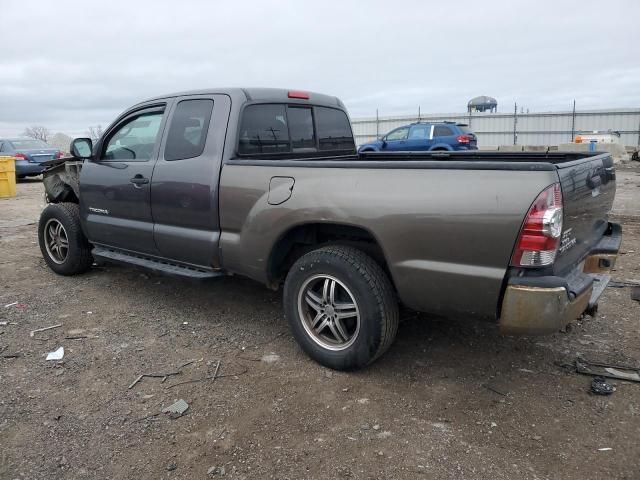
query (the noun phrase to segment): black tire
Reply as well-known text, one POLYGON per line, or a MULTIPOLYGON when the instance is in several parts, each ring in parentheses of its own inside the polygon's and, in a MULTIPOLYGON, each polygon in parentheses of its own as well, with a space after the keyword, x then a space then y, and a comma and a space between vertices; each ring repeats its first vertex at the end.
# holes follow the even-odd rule
POLYGON ((49 204, 43 211, 40 217, 38 231, 38 238, 41 251, 47 264, 55 273, 66 276, 78 274, 89 270, 93 262, 91 251, 91 246, 81 229, 80 222, 79 208, 77 204, 69 203, 49 204), (67 241, 66 254, 61 254, 64 250, 64 243, 60 238, 62 234, 58 236, 59 242, 51 247, 46 246, 45 236, 50 235, 45 230, 60 225, 62 228, 62 232, 67 241))
MULTIPOLYGON (((390 347, 396 335, 399 321, 398 306, 390 280, 380 265, 369 256, 356 248, 336 245, 324 247, 307 253, 297 260, 288 273, 284 287, 284 303, 285 313, 295 339, 308 355, 322 365, 337 370, 351 370, 361 368, 375 361, 390 347), (318 317, 309 321, 314 314, 322 315, 319 308, 323 311, 331 305, 331 314, 324 313, 320 326, 331 319, 334 312, 352 303, 357 314, 346 320, 351 322, 351 328, 344 325, 338 329, 328 323, 323 332, 330 338, 332 332, 345 332, 342 343, 333 344, 310 326, 318 317), (316 302, 316 298, 307 299, 308 292, 317 293, 313 289, 314 282, 322 281, 324 288, 322 298, 326 299, 326 278, 331 279, 338 295, 342 295, 342 302, 332 300, 324 307, 316 302), (354 302, 349 303, 349 296, 354 302)), ((334 321, 338 322, 337 312, 334 321)))

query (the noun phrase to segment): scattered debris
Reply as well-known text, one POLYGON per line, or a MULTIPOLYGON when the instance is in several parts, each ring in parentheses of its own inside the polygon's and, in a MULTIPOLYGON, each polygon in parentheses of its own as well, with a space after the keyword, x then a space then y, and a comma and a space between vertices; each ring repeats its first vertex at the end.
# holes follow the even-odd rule
POLYGON ((167 377, 181 374, 181 370, 177 370, 179 371, 164 373, 148 373, 142 374, 137 377, 132 384, 129 385, 128 389, 132 388, 145 377, 152 378, 162 378, 163 383, 167 377))
POLYGON ((615 281, 611 280, 607 286, 613 288, 637 287, 640 287, 640 283, 639 283, 632 281, 615 281))
POLYGON ((173 404, 163 409, 161 413, 167 413, 173 418, 177 418, 183 415, 187 411, 189 407, 188 403, 184 399, 180 399, 173 404))
POLYGON ((261 361, 268 364, 272 364, 279 361, 280 360, 280 356, 272 353, 273 354, 267 354, 262 357, 261 356, 261 361))
POLYGON ((483 384, 483 388, 484 387, 493 392, 502 396, 508 396, 508 392, 504 392, 498 389, 494 386, 490 384, 483 384))
POLYGON ((196 379, 188 380, 181 382, 175 383, 166 387, 167 389, 186 384, 195 383, 207 380, 212 380, 214 381, 219 378, 230 377, 236 377, 244 374, 248 372, 248 368, 246 368, 240 372, 221 375, 218 374, 219 369, 221 364, 221 360, 218 360, 215 369, 214 374, 210 376, 206 376, 201 378, 196 379))
POLYGON ((64 324, 57 324, 55 325, 54 325, 46 327, 33 330, 30 333, 30 337, 34 337, 35 333, 37 333, 61 327, 64 324))
POLYGON ((9 354, 2 355, 2 358, 9 359, 14 358, 18 358, 22 356, 23 355, 19 352, 15 352, 17 353, 9 354))
POLYGON ((377 431, 378 429, 379 431, 381 427, 379 426, 381 425, 375 424, 372 428, 377 431))
POLYGON ((47 361, 55 361, 62 360, 64 356, 64 347, 60 347, 56 350, 48 353, 47 357, 46 358, 47 361))
POLYGON ((370 400, 368 399, 370 398, 361 398, 356 401, 360 404, 368 404, 370 400))
POLYGON ((11 303, 4 305, 4 308, 8 308, 15 305, 18 305, 19 302, 16 301, 16 302, 11 303))
POLYGON ((495 422, 491 422, 490 425, 491 428, 493 428, 497 427, 497 423, 495 422))
POLYGON ((217 467, 219 466, 211 466, 207 471, 207 475, 212 476, 218 475, 222 476, 225 475, 225 467, 223 466, 217 467))
POLYGON ((630 296, 632 300, 640 302, 640 286, 635 286, 630 289, 630 296))
POLYGON ((171 462, 173 463, 168 464, 166 468, 167 471, 173 471, 177 469, 177 464, 175 462, 171 462))
POLYGON ((84 335, 80 335, 78 336, 69 336, 63 337, 67 340, 74 340, 90 338, 88 336, 84 335))
POLYGON ((214 373, 212 379, 212 383, 216 380, 218 373, 221 362, 221 360, 218 360, 216 365, 214 373))
POLYGON ((134 381, 134 382, 129 385, 128 388, 129 389, 133 388, 144 376, 145 375, 139 375, 134 381))
POLYGON ((614 365, 590 362, 580 359, 576 359, 575 364, 575 368, 578 373, 600 377, 604 377, 637 382, 640 382, 640 368, 636 367, 614 365))
POLYGON ((1 321, 0 324, 0 326, 4 326, 8 325, 8 321, 1 321))
POLYGON ((598 395, 608 395, 612 394, 615 390, 613 386, 606 382, 606 380, 602 377, 596 377, 592 380, 591 387, 591 392, 598 395))
POLYGON ((613 449, 610 447, 605 447, 601 448, 598 448, 598 451, 610 451, 613 449))

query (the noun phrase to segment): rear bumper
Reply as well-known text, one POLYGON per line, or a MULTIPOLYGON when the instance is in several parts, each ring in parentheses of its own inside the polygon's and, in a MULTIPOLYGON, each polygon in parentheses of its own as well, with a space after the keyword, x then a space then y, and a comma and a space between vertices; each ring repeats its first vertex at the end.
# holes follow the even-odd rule
POLYGON ((521 277, 509 277, 503 298, 499 324, 502 332, 508 334, 521 334, 525 335, 546 334, 555 332, 580 316, 589 308, 594 307, 610 280, 610 273, 615 264, 622 237, 621 227, 617 224, 610 224, 607 233, 591 251, 581 264, 565 276, 521 277))
POLYGON ((33 176, 40 175, 44 171, 45 167, 37 163, 33 163, 26 161, 23 160, 15 162, 15 170, 17 176, 33 176))

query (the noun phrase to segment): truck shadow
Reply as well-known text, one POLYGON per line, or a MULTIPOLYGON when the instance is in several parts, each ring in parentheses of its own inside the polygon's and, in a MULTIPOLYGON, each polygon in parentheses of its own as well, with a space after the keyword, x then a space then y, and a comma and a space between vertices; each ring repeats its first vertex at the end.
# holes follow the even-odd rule
MULTIPOLYGON (((566 360, 563 350, 571 334, 558 334, 547 337, 503 337, 494 324, 476 321, 469 318, 442 318, 402 309, 401 322, 396 340, 388 352, 369 367, 349 374, 358 377, 403 378, 410 383, 425 375, 430 378, 475 379, 510 374, 522 377, 522 370, 536 372, 559 372, 554 360, 566 360)), ((106 283, 120 283, 113 276, 125 279, 128 301, 135 304, 154 301, 156 307, 182 320, 199 322, 205 330, 216 327, 220 330, 233 329, 236 341, 251 343, 272 337, 276 333, 283 333, 271 347, 293 355, 292 365, 301 362, 314 363, 300 351, 291 335, 283 313, 281 291, 274 292, 253 281, 238 277, 224 277, 205 282, 192 282, 170 277, 157 276, 119 266, 108 266, 104 275, 96 275, 106 283)))

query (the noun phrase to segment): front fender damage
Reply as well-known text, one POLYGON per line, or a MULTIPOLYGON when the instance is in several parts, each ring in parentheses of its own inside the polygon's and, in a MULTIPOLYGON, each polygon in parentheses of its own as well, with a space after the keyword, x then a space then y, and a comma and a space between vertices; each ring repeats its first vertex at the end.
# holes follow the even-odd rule
POLYGON ((43 174, 43 180, 47 201, 50 203, 57 203, 66 202, 79 203, 79 178, 83 162, 73 158, 51 165, 43 174))

